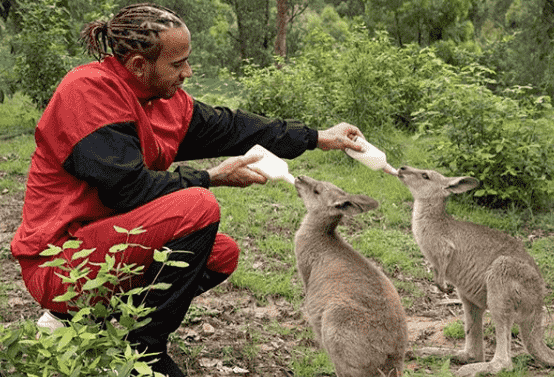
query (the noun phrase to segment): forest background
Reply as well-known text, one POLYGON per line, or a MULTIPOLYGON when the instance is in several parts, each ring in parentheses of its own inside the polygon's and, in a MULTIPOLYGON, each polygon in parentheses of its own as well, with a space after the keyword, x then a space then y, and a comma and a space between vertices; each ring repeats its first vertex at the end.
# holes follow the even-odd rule
MULTIPOLYGON (((229 78, 240 83, 244 93, 239 106, 265 115, 297 118, 314 127, 323 128, 339 120, 354 123, 396 157, 401 158, 401 150, 388 135, 398 131, 411 133, 415 136, 438 135, 431 144, 434 165, 450 173, 476 176, 484 184, 472 194, 482 204, 494 207, 510 205, 533 210, 546 206, 551 202, 553 169, 547 164, 552 154, 552 133, 549 117, 554 86, 554 52, 552 48, 554 33, 554 0, 347 0, 158 0, 159 4, 167 6, 182 15, 191 31, 194 50, 191 60, 196 79, 229 78)), ((0 100, 21 91, 40 110, 44 108, 57 84, 70 68, 91 61, 83 52, 78 36, 84 23, 103 18, 134 1, 125 0, 1 0, 0 5, 0 100)), ((36 119, 29 117, 21 126, 28 131, 36 119)))

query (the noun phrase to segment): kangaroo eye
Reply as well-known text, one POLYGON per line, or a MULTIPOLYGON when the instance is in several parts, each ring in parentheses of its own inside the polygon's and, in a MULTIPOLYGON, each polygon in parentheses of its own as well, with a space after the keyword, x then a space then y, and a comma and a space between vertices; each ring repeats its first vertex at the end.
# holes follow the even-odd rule
POLYGON ((315 189, 313 190, 314 194, 319 195, 320 193, 318 189, 315 189))
POLYGON ((426 180, 430 180, 429 175, 426 173, 422 173, 422 178, 426 180))

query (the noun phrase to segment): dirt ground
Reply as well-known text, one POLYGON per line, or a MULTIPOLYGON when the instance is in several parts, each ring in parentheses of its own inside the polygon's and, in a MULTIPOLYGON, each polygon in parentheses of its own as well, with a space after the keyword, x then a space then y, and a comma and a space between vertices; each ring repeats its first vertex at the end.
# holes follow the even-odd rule
MULTIPOLYGON (((238 289, 227 282, 215 290, 209 291, 194 300, 194 312, 187 325, 182 325, 173 339, 170 349, 172 354, 189 376, 295 376, 289 367, 291 360, 301 357, 300 346, 316 349, 317 345, 310 339, 298 336, 298 329, 306 329, 308 325, 300 311, 282 298, 268 296, 268 305, 260 306, 255 298, 247 290, 238 289), (279 331, 274 330, 278 323, 279 331)), ((4 295, 2 302, 7 303, 0 307, 0 326, 23 319, 36 319, 43 313, 27 292, 22 282, 19 266, 9 252, 9 244, 19 224, 23 202, 23 193, 0 193, 0 289, 0 295, 4 295)), ((442 330, 446 324, 461 318, 461 306, 455 294, 447 295, 421 281, 420 287, 425 293, 424 297, 416 302, 407 313, 408 317, 410 347, 425 345, 431 346, 462 347, 462 342, 444 338, 442 330)), ((405 368, 415 370, 425 370, 425 366, 421 366, 408 354, 405 368)), ((548 370, 531 367, 529 374, 534 376, 547 375, 548 370)), ((516 339, 513 343, 513 353, 523 352, 522 344, 516 339)), ((492 358, 493 348, 491 339, 487 339, 487 359, 492 358)), ((453 371, 460 366, 452 364, 453 371)), ((400 275, 395 278, 403 279, 400 275)))

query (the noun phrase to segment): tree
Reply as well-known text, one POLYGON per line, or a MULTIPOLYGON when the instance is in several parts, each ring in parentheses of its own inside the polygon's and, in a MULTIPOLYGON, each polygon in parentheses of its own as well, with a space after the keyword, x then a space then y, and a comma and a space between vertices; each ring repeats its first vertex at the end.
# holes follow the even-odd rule
POLYGON ((397 43, 401 46, 406 43, 416 42, 422 46, 430 45, 438 41, 452 38, 459 39, 461 35, 457 35, 457 26, 466 20, 473 0, 366 0, 366 14, 369 26, 375 29, 375 25, 385 25, 390 34, 395 36, 397 43))
POLYGON ((287 52, 286 49, 286 36, 288 20, 288 0, 277 0, 277 33, 275 43, 275 55, 285 57, 287 52))
POLYGON ((6 21, 8 17, 10 9, 12 5, 11 0, 2 0, 4 1, 0 2, 0 16, 6 21))

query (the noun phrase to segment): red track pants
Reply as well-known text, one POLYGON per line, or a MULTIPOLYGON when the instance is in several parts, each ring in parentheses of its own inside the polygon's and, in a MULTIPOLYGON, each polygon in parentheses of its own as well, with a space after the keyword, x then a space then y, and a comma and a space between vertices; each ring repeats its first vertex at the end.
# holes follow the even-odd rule
MULTIPOLYGON (((161 250, 167 243, 186 236, 219 221, 220 213, 219 206, 211 191, 201 188, 190 188, 177 191, 159 198, 127 213, 90 223, 71 232, 71 237, 83 241, 81 249, 97 248, 95 252, 89 256, 91 262, 104 262, 109 249, 113 245, 127 242, 144 246, 149 248, 129 247, 125 251, 113 254, 118 262, 133 263, 149 267, 153 260, 154 249, 161 250), (118 233, 114 230, 114 225, 130 230, 141 226, 146 232, 136 235, 131 235, 128 240, 126 234, 118 233)), ((51 258, 41 258, 37 261, 22 261, 22 269, 29 291, 42 306, 53 311, 63 313, 68 311, 66 304, 54 302, 53 298, 64 293, 67 287, 54 272, 63 273, 63 271, 52 268, 41 268, 40 265, 51 258)), ((225 234, 217 233, 206 267, 208 271, 229 275, 237 268, 239 249, 235 241, 225 234)), ((70 261, 73 254, 78 250, 65 249, 65 258, 70 261)), ((140 278, 131 283, 134 287, 145 282, 140 278)), ((72 264, 77 265, 83 260, 75 260, 72 264)), ((58 245, 64 244, 62 240, 58 245)))

